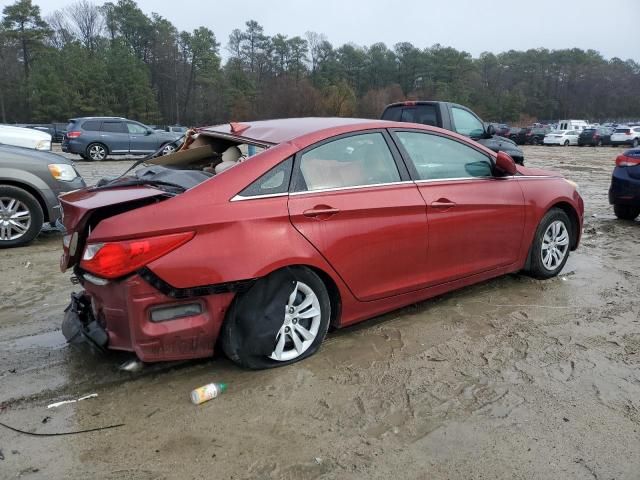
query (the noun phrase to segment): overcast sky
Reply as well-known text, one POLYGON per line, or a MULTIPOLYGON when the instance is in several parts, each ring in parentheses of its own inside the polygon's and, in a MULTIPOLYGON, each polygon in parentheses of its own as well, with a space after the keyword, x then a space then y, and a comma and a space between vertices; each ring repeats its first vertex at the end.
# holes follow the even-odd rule
MULTIPOLYGON (((243 29, 245 20, 255 19, 263 26, 267 35, 282 33, 289 36, 302 35, 307 31, 323 32, 335 47, 351 41, 361 46, 383 41, 390 47, 401 41, 408 41, 421 48, 438 43, 469 52, 476 58, 483 51, 497 52, 542 47, 552 49, 571 48, 596 49, 607 58, 616 57, 640 61, 640 0, 421 0, 386 1, 372 0, 271 0, 210 1, 138 0, 138 4, 145 13, 155 12, 170 20, 179 30, 191 30, 203 25, 214 31, 225 55, 229 33, 235 28, 243 29)), ((40 5, 44 15, 73 2, 56 0, 32 0, 36 4, 40 5)), ((1 7, 14 2, 0 0, 1 7)))

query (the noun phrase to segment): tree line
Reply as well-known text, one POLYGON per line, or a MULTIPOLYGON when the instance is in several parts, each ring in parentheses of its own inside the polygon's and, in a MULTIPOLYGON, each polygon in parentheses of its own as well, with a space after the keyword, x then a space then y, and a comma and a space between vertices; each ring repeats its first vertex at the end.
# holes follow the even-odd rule
POLYGON ((237 120, 306 116, 341 116, 378 117, 386 103, 408 99, 437 99, 466 104, 487 120, 527 123, 536 119, 585 118, 595 121, 640 117, 640 65, 632 59, 605 58, 595 50, 570 49, 560 50, 535 49, 497 53, 484 52, 476 59, 466 52, 438 44, 424 48, 403 41, 390 48, 381 42, 365 47, 350 43, 335 47, 323 34, 308 32, 303 36, 267 35, 260 23, 249 19, 242 28, 233 30, 223 48, 212 30, 203 26, 190 32, 178 30, 169 20, 155 13, 147 16, 133 0, 119 0, 99 6, 87 0, 79 0, 43 18, 39 7, 30 0, 19 0, 3 9, 0 24, 0 121, 4 123, 65 121, 76 116, 103 115, 124 116, 152 124, 205 125, 237 120), (221 48, 226 49, 226 61, 222 60, 221 48))

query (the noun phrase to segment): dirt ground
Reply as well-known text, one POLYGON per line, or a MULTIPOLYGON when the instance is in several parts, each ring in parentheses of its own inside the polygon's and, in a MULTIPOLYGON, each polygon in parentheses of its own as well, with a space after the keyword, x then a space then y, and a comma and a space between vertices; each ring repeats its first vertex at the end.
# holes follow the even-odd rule
MULTIPOLYGON (((95 358, 69 350, 59 329, 68 296, 75 288, 58 269, 61 235, 48 233, 26 248, 0 251, 0 422, 30 432, 55 433, 121 424, 118 428, 66 436, 29 436, 0 427, 0 477, 57 478, 384 479, 639 479, 640 469, 640 222, 616 221, 606 199, 614 157, 622 149, 525 147, 526 165, 556 170, 579 183, 586 203, 586 223, 582 242, 559 277, 544 282, 514 274, 458 291, 329 335, 319 354, 299 364, 269 371, 242 371, 223 358, 169 365, 156 365, 134 374, 116 370, 123 357, 95 358), (226 381, 230 388, 223 396, 197 407, 189 403, 189 390, 213 381, 226 381), (47 404, 96 392, 99 397, 47 410, 47 404)), ((124 170, 129 161, 113 161, 77 164, 88 181, 124 170)))

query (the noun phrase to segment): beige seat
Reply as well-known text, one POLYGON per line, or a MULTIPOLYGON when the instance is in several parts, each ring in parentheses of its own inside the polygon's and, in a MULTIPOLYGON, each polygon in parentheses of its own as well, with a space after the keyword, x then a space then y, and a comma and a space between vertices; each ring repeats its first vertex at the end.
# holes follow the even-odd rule
POLYGON ((236 146, 232 146, 223 152, 222 157, 222 162, 215 166, 215 173, 219 174, 229 169, 236 165, 239 161, 242 155, 240 149, 236 146))

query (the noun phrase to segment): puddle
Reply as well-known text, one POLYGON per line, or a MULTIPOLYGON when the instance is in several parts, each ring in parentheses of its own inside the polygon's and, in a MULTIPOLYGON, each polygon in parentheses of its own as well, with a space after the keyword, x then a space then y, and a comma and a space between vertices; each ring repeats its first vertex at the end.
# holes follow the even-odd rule
POLYGON ((18 351, 45 348, 53 350, 59 350, 65 348, 67 344, 66 340, 61 330, 58 330, 35 335, 22 337, 4 342, 3 349, 6 350, 14 350, 18 351))

